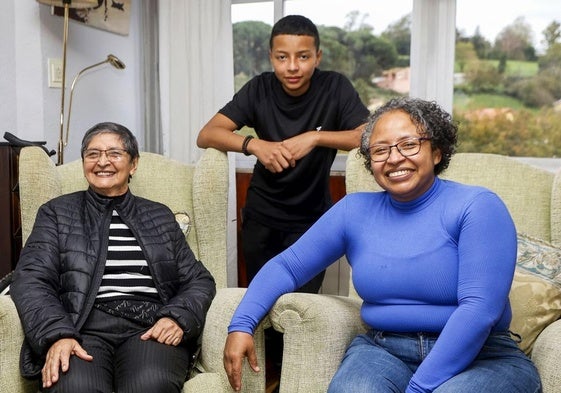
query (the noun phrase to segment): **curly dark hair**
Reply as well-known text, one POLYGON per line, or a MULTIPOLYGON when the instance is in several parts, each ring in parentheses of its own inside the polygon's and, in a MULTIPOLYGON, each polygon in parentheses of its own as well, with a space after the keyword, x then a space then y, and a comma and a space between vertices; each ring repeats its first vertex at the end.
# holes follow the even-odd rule
POLYGON ((359 151, 364 159, 364 165, 371 172, 371 159, 368 151, 371 136, 377 122, 382 115, 392 111, 402 111, 408 114, 415 125, 419 134, 423 137, 430 138, 432 148, 440 150, 442 157, 441 161, 435 166, 434 171, 435 175, 438 175, 445 170, 448 166, 452 156, 456 152, 457 140, 457 134, 458 128, 457 123, 452 120, 451 115, 444 110, 434 101, 428 101, 416 98, 398 97, 390 100, 370 114, 368 118, 368 122, 361 136, 361 143, 359 151))

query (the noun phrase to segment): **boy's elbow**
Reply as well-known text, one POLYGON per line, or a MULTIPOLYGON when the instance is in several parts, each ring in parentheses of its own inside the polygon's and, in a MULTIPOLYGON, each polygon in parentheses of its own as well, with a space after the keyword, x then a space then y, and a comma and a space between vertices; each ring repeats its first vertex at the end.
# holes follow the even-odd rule
POLYGON ((199 133, 197 138, 196 141, 197 146, 204 149, 209 147, 208 144, 208 139, 205 134, 206 134, 204 127, 199 133))

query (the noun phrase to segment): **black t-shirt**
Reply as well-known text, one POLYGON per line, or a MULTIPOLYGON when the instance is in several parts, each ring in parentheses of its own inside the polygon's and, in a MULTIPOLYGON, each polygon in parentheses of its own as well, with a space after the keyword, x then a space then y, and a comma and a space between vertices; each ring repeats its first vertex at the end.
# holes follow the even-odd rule
MULTIPOLYGON (((234 121, 239 128, 246 126, 253 127, 260 139, 271 141, 281 141, 304 132, 321 128, 328 131, 345 130, 353 129, 366 121, 369 112, 359 98, 358 94, 348 79, 337 72, 315 70, 307 92, 296 98, 285 93, 281 84, 272 72, 266 72, 250 80, 219 112, 234 121)), ((297 162, 295 167, 287 169, 280 173, 271 173, 257 160, 247 195, 245 213, 265 225, 282 230, 305 230, 332 205, 329 189, 329 177, 330 169, 336 154, 336 149, 316 147, 306 156, 297 162)))

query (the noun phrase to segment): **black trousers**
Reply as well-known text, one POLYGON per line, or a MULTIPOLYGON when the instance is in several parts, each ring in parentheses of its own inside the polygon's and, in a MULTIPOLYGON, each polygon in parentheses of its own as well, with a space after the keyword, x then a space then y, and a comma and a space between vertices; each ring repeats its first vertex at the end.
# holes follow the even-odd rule
POLYGON ((68 371, 60 376, 59 381, 49 389, 41 390, 50 393, 87 393, 91 392, 108 393, 176 393, 180 392, 186 379, 190 360, 190 351, 187 346, 171 346, 151 340, 143 342, 139 337, 148 329, 136 323, 119 317, 110 315, 94 308, 81 332, 83 339, 82 346, 94 359, 90 362, 82 360, 75 356, 71 356, 68 371))
MULTIPOLYGON (((250 282, 267 261, 278 254, 283 251, 294 243, 302 236, 305 231, 296 231, 292 232, 273 229, 245 216, 242 223, 242 248, 246 267, 248 282, 250 282)), ((321 287, 325 273, 324 270, 297 290, 296 292, 317 293, 321 287)))

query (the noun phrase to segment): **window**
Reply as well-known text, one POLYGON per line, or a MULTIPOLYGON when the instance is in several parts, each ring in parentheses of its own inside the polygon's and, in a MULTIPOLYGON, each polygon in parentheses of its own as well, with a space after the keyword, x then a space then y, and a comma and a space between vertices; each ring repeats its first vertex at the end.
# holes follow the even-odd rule
MULTIPOLYGON (((339 71, 344 74, 353 82, 365 104, 372 108, 378 105, 388 97, 409 92, 409 67, 412 0, 396 0, 393 7, 387 7, 382 1, 362 0, 342 0, 330 1, 329 7, 325 6, 325 0, 285 0, 284 5, 284 15, 299 14, 310 18, 319 28, 323 57, 320 68, 339 71)), ((236 4, 232 5, 232 18, 234 25, 234 66, 236 78, 236 90, 253 76, 270 68, 268 57, 268 40, 272 25, 273 1, 236 4)))
MULTIPOLYGON (((298 13, 308 16, 320 26, 344 28, 356 28, 364 24, 370 25, 374 36, 382 35, 390 24, 398 22, 402 16, 410 15, 410 56, 399 46, 397 64, 383 63, 370 80, 363 76, 369 74, 369 53, 351 56, 348 62, 338 51, 344 42, 339 38, 329 41, 334 29, 321 31, 325 56, 321 67, 342 71, 354 82, 364 101, 371 107, 384 100, 383 87, 397 87, 397 91, 389 91, 390 96, 405 91, 399 84, 407 77, 409 81, 409 94, 437 101, 461 122, 461 151, 489 152, 517 156, 561 157, 561 27, 561 3, 547 0, 525 1, 500 0, 492 2, 481 0, 466 1, 396 0, 390 3, 372 0, 331 0, 328 8, 323 0, 284 0, 284 14, 298 13), (522 31, 522 44, 508 50, 508 45, 515 45, 510 38, 522 31), (408 75, 395 71, 410 64, 408 75), (354 18, 344 19, 354 10, 358 11, 354 18), (357 74, 354 62, 363 67, 357 74), (386 18, 385 23, 376 18, 382 17, 386 18)), ((405 23, 392 25, 394 43, 406 41, 400 33, 405 23)), ((269 4, 269 19, 273 9, 273 1, 245 4, 246 8, 269 4)), ((283 0, 274 0, 277 5, 283 0)))
POLYGON ((457 36, 455 46, 454 114, 461 124, 461 151, 472 151, 503 154, 512 156, 557 157, 561 155, 561 3, 544 0, 537 0, 532 2, 504 0, 493 1, 473 0, 468 2, 462 1, 457 2, 457 36))

